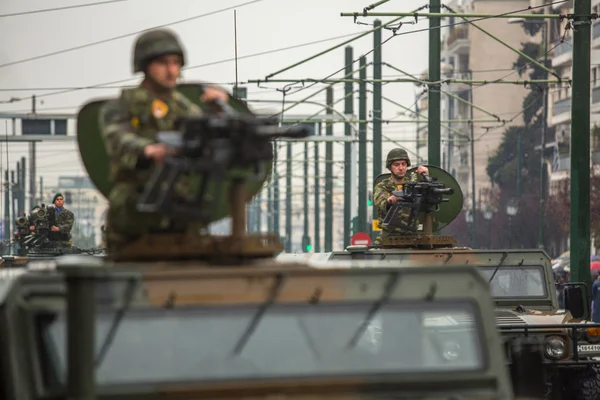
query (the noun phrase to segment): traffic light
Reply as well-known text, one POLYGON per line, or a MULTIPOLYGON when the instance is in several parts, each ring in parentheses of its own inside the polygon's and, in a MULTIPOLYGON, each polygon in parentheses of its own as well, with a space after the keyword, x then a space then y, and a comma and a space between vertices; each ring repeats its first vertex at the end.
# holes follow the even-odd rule
POLYGON ((368 195, 367 205, 370 207, 373 205, 373 194, 371 190, 370 192, 369 190, 368 195))
POLYGON ((311 243, 310 236, 303 236, 302 239, 302 244, 303 252, 308 252, 312 251, 312 247, 311 243))

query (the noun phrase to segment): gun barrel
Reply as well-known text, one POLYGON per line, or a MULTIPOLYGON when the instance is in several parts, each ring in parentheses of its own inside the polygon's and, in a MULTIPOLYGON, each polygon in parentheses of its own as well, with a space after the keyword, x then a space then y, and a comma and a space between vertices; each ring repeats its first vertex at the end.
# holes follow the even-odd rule
POLYGON ((433 188, 432 191, 435 194, 446 194, 450 195, 454 193, 454 192, 452 188, 433 188))

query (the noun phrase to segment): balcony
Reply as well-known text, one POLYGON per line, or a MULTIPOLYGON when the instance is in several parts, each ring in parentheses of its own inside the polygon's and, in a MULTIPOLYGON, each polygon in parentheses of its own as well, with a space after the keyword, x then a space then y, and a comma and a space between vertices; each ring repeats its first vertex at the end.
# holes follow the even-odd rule
MULTIPOLYGON (((573 40, 572 36, 568 36, 570 37, 565 38, 564 42, 560 42, 556 44, 553 52, 552 65, 554 67, 560 66, 564 64, 570 64, 572 61, 573 40)), ((595 49, 600 48, 600 21, 596 21, 593 25, 592 30, 592 48, 595 49)), ((549 45, 550 49, 552 47, 549 45)))
POLYGON ((565 38, 564 42, 559 42, 559 44, 554 48, 552 60, 552 67, 556 67, 571 62, 572 58, 572 43, 573 39, 571 35, 570 37, 565 38))
POLYGON ((449 35, 446 39, 446 53, 451 54, 465 55, 469 54, 470 44, 467 26, 459 26, 450 31, 449 35))
MULTIPOLYGON (((553 166, 555 171, 565 171, 570 170, 570 164, 571 162, 569 154, 563 154, 558 156, 557 163, 553 166)), ((592 165, 600 165, 600 149, 593 149, 591 153, 591 157, 592 165)))
MULTIPOLYGON (((569 98, 562 99, 554 102, 553 112, 553 116, 558 116, 567 113, 571 111, 571 97, 567 97, 569 98)), ((600 86, 592 88, 591 104, 593 105, 600 104, 600 86)))

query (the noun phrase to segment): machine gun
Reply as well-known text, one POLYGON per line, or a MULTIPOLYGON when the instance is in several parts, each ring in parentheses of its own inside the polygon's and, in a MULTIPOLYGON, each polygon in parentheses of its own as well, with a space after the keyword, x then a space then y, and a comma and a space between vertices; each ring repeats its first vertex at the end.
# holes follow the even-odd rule
MULTIPOLYGON (((138 212, 153 213, 178 221, 188 222, 192 221, 207 224, 214 221, 215 210, 225 203, 229 204, 232 221, 232 232, 229 245, 234 247, 246 238, 246 203, 249 199, 245 187, 248 181, 265 181, 269 172, 263 166, 273 158, 273 149, 270 141, 277 138, 300 138, 308 136, 308 130, 304 127, 279 128, 275 119, 261 118, 251 114, 235 114, 225 103, 220 103, 223 113, 184 118, 177 122, 178 131, 160 132, 157 136, 159 142, 165 143, 174 150, 174 154, 166 159, 162 165, 156 165, 137 205, 138 212), (181 178, 197 179, 197 187, 193 193, 177 193, 175 189, 177 180, 181 178)), ((185 253, 180 244, 163 237, 159 244, 169 243, 185 253)), ((247 249, 260 247, 259 240, 250 245, 239 245, 247 249)), ((142 249, 136 252, 135 258, 140 259, 142 249)), ((206 249, 209 244, 196 244, 206 249)), ((154 253, 154 257, 160 257, 165 255, 154 253)), ((184 240, 189 243, 192 239, 188 237, 184 240)), ((150 258, 150 248, 146 252, 150 258)))
POLYGON ((425 217, 423 229, 425 235, 431 235, 432 231, 432 213, 438 210, 441 203, 449 202, 449 199, 443 197, 443 195, 450 195, 454 193, 453 188, 446 188, 444 184, 434 182, 434 178, 425 173, 422 173, 423 181, 411 182, 404 183, 402 190, 394 191, 391 193, 400 200, 390 208, 380 226, 393 229, 397 227, 417 232, 418 218, 419 213, 425 213, 425 217), (408 211, 406 218, 398 218, 404 209, 408 211))
POLYGON ((32 213, 30 219, 24 216, 17 219, 16 224, 17 226, 16 239, 20 246, 20 254, 24 255, 43 248, 45 253, 50 248, 57 247, 57 244, 52 241, 49 237, 51 226, 56 224, 55 219, 54 206, 46 206, 42 203, 42 207, 32 213), (34 232, 30 231, 30 224, 34 225, 34 232))

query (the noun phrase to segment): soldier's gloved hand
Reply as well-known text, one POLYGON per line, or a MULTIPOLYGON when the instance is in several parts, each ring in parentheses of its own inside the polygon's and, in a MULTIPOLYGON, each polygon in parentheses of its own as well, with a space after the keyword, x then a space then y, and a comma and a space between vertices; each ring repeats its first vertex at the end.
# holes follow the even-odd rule
POLYGON ((417 169, 417 173, 420 174, 424 173, 429 174, 428 168, 422 165, 419 165, 417 169))
POLYGON ((51 231, 56 232, 58 232, 60 229, 58 227, 54 226, 52 226, 51 229, 51 231))
POLYGON ((167 156, 174 154, 174 150, 165 144, 163 143, 157 143, 155 144, 151 144, 144 147, 144 155, 146 158, 151 159, 158 164, 162 164, 167 156))
POLYGON ((229 97, 228 93, 224 90, 220 88, 216 87, 206 87, 202 96, 201 97, 202 102, 211 102, 217 100, 221 100, 227 103, 229 97))
POLYGON ((388 197, 388 200, 387 198, 388 203, 395 204, 399 199, 400 198, 393 195, 392 195, 388 197))

